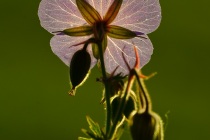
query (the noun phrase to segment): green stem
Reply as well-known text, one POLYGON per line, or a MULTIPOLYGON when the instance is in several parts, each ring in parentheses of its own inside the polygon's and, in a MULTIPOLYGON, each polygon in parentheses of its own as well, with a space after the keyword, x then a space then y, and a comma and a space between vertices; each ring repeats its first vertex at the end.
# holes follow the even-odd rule
POLYGON ((111 109, 110 98, 109 85, 107 81, 107 77, 105 67, 104 61, 103 52, 102 42, 100 42, 98 43, 98 47, 100 58, 101 68, 104 81, 105 88, 105 92, 106 108, 106 134, 107 138, 110 130, 111 124, 111 109))
POLYGON ((116 131, 117 126, 120 119, 123 113, 124 109, 126 105, 126 101, 128 100, 130 91, 132 87, 134 80, 134 75, 130 75, 128 79, 128 83, 123 97, 120 103, 119 108, 117 112, 117 114, 114 120, 112 128, 109 135, 109 139, 110 137, 111 139, 112 140, 113 137, 116 131))
MULTIPOLYGON (((136 77, 139 86, 140 88, 139 98, 140 97, 141 99, 141 95, 140 94, 144 94, 142 95, 145 101, 145 105, 144 106, 145 112, 147 112, 151 110, 152 110, 152 106, 151 99, 144 83, 143 79, 139 78, 139 75, 137 71, 135 71, 135 75, 137 78, 136 77)), ((140 113, 140 110, 139 111, 140 113)))

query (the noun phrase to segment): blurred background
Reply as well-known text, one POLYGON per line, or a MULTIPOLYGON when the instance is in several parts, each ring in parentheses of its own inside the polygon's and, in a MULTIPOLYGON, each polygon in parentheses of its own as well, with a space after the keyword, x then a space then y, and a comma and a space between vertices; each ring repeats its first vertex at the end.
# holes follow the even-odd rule
MULTIPOLYGON (((67 94, 69 88, 68 67, 61 62, 51 51, 49 42, 52 35, 41 27, 38 19, 37 12, 40 0, 35 0, 7 1, 5 0, 0 3, 0 87, 0 140, 76 140, 78 136, 84 136, 80 128, 88 128, 85 115, 88 115, 102 126, 104 123, 104 116, 103 106, 99 104, 101 97, 102 89, 102 85, 94 80, 101 75, 96 67, 92 70, 89 78, 82 87, 78 89, 76 96, 72 97, 67 94)), ((149 74, 153 72, 158 72, 158 75, 146 82, 147 86, 152 98, 154 110, 159 113, 167 126, 165 133, 165 140, 188 140, 209 139, 210 128, 210 88, 210 61, 210 20, 209 9, 210 1, 204 0, 194 0, 190 1, 186 0, 166 1, 161 0, 162 12, 163 19, 161 24, 156 32, 149 34, 155 48, 150 63, 146 65, 143 69, 144 74, 149 74)), ((129 140, 129 130, 126 130, 122 140, 129 140)))

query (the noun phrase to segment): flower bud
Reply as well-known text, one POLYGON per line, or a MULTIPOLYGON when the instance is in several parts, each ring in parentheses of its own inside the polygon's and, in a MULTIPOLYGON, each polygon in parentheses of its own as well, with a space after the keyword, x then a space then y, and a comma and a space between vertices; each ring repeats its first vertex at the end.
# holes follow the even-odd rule
POLYGON ((124 112, 125 117, 128 119, 131 113, 136 109, 136 105, 134 104, 136 104, 134 99, 130 96, 126 103, 126 104, 123 114, 124 112))
POLYGON ((70 79, 72 87, 71 92, 70 90, 69 94, 74 95, 75 93, 76 88, 82 84, 85 80, 87 78, 90 67, 91 59, 90 55, 86 50, 85 48, 84 48, 80 50, 75 53, 72 58, 70 65, 70 79))
POLYGON ((161 118, 155 113, 154 112, 150 112, 138 113, 134 112, 133 116, 132 114, 130 120, 131 120, 130 125, 130 129, 133 140, 163 140, 163 126, 161 118))
MULTIPOLYGON (((136 107, 134 99, 130 96, 128 100, 127 99, 125 107, 124 109, 122 113, 123 113, 121 117, 122 120, 123 115, 127 118, 129 118, 130 114, 136 109, 136 107)), ((115 97, 112 102, 111 104, 112 106, 112 112, 113 116, 112 114, 113 119, 115 118, 116 114, 118 111, 120 104, 122 98, 118 97, 115 97)))
MULTIPOLYGON (((121 98, 120 97, 116 97, 112 100, 111 104, 112 110, 112 118, 113 122, 115 118, 117 114, 118 113, 120 112, 118 112, 121 100, 121 98)), ((122 120, 123 116, 123 114, 122 114, 119 119, 122 120)))
POLYGON ((123 80, 125 77, 126 76, 122 76, 121 73, 114 76, 112 74, 110 78, 109 76, 110 89, 110 93, 111 97, 115 96, 116 95, 120 92, 123 91, 124 85, 124 81, 123 80))

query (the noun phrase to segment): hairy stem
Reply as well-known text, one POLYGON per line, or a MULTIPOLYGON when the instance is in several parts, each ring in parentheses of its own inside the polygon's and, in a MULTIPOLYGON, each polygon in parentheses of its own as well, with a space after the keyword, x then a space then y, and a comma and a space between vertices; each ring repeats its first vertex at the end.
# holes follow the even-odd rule
POLYGON ((121 117, 121 115, 122 115, 126 105, 126 101, 128 100, 129 96, 129 94, 131 90, 134 80, 134 75, 130 75, 128 79, 128 83, 124 94, 119 106, 119 108, 117 112, 117 114, 114 120, 112 128, 109 135, 109 139, 110 137, 111 139, 112 140, 112 138, 113 138, 117 128, 118 123, 121 117))
POLYGON ((110 130, 111 124, 111 109, 110 98, 109 85, 107 81, 107 77, 106 72, 104 61, 103 52, 102 42, 99 42, 98 45, 99 54, 100 58, 101 68, 104 81, 105 88, 105 92, 106 108, 106 135, 107 137, 110 130))
POLYGON ((150 97, 148 92, 145 86, 143 79, 139 78, 139 75, 137 71, 135 71, 135 76, 138 78, 136 78, 140 89, 140 93, 139 94, 140 98, 142 98, 140 94, 142 94, 143 98, 144 96, 145 103, 144 107, 145 111, 146 112, 150 111, 152 109, 152 105, 150 97))

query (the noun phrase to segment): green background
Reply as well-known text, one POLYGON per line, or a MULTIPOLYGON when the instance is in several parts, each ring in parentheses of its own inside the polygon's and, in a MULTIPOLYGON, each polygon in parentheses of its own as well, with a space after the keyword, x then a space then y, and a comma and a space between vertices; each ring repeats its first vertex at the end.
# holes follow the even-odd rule
MULTIPOLYGON (((39 0, 18 0, 9 1, 5 0, 0 2, 0 105, 0 140, 76 140, 78 136, 83 136, 80 128, 88 128, 85 117, 86 115, 90 116, 101 125, 103 125, 104 116, 103 107, 99 102, 101 97, 102 87, 100 83, 95 82, 95 79, 100 76, 97 67, 93 69, 89 78, 82 87, 78 89, 76 96, 72 97, 67 94, 69 88, 68 69, 51 51, 49 44, 50 39, 52 36, 40 26, 37 14, 39 0)), ((176 0, 172 1, 166 0, 160 0, 163 16, 162 22, 158 30, 153 33, 149 34, 155 49, 149 64, 142 69, 146 75, 156 71, 158 75, 146 82, 149 90, 152 97, 154 110, 159 113, 167 126, 165 133, 165 140, 204 140, 209 139, 210 129, 210 94, 209 90, 210 78, 210 35, 210 11, 209 9, 210 1, 206 0, 176 0), (167 113, 168 119, 165 116, 167 113)), ((126 140, 130 130, 126 130, 123 140, 126 140)))

